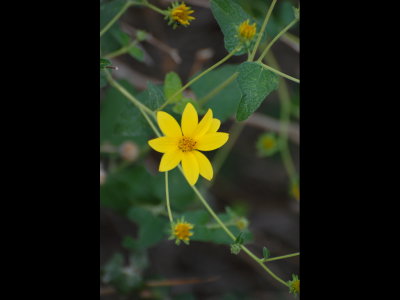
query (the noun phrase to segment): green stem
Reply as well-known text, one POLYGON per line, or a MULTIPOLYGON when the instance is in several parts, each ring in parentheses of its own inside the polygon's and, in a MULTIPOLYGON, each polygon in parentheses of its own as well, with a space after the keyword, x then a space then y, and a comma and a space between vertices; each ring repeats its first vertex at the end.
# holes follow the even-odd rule
POLYGON ((100 32, 100 37, 106 32, 110 29, 110 28, 121 16, 130 6, 134 4, 130 1, 127 1, 122 7, 118 13, 112 18, 100 32))
POLYGON ((297 83, 300 83, 300 80, 290 76, 275 69, 269 66, 268 66, 261 62, 258 62, 260 65, 266 69, 271 71, 281 76, 297 83))
POLYGON ((241 248, 244 252, 245 252, 263 268, 268 273, 275 279, 284 285, 288 287, 289 287, 289 284, 280 278, 271 271, 261 260, 252 253, 249 249, 242 245, 241 248))
POLYGON ((297 256, 301 254, 298 252, 296 253, 290 254, 282 256, 277 256, 279 257, 270 258, 262 261, 264 262, 268 262, 278 260, 284 259, 297 256))
POLYGON ((294 25, 298 22, 298 20, 297 18, 295 19, 285 27, 282 31, 277 34, 274 38, 267 46, 258 59, 259 62, 263 61, 262 60, 268 52, 269 50, 276 41, 285 33, 294 25))
MULTIPOLYGON (((201 194, 197 189, 195 186, 191 186, 191 187, 199 198, 202 203, 204 206, 214 219, 221 227, 234 242, 236 238, 233 234, 225 225, 215 213, 201 194)), ((261 260, 257 257, 246 247, 242 245, 241 244, 241 249, 245 252, 254 260, 265 270, 275 279, 280 282, 286 286, 288 286, 288 284, 283 280, 276 275, 267 267, 263 264, 261 260)), ((180 171, 183 173, 181 166, 179 166, 180 171)))
MULTIPOLYGON (((158 136, 160 136, 159 132, 152 123, 150 119, 147 115, 144 108, 145 108, 151 112, 148 108, 136 100, 132 95, 116 82, 112 78, 108 72, 107 77, 111 85, 112 85, 123 94, 131 101, 135 104, 146 118, 146 119, 153 130, 158 136)), ((214 219, 221 227, 234 242, 236 238, 233 234, 225 225, 215 213, 211 207, 209 206, 207 202, 195 186, 191 186, 191 187, 199 198, 204 206, 214 219)), ((241 249, 245 252, 254 260, 275 279, 283 284, 283 285, 288 286, 288 284, 276 275, 267 267, 263 264, 261 259, 258 258, 248 249, 245 246, 241 245, 241 249)), ((179 165, 178 167, 183 175, 183 168, 179 165)), ((166 185, 166 194, 167 192, 167 183, 166 185)), ((169 204, 169 195, 167 200, 169 204)), ((167 182, 167 176, 166 178, 166 184, 167 182)), ((169 214, 169 215, 171 219, 171 215, 169 214)))
POLYGON ((192 84, 205 75, 223 63, 236 53, 238 51, 236 48, 226 56, 219 61, 215 64, 201 73, 190 81, 179 90, 176 92, 163 103, 157 110, 161 110, 162 109, 173 100, 175 96, 181 93, 192 84))
POLYGON ((110 59, 115 57, 119 56, 128 52, 130 47, 133 45, 137 44, 137 40, 134 41, 128 45, 125 46, 115 51, 105 55, 104 58, 110 59))
POLYGON ((107 71, 107 79, 113 87, 114 87, 121 93, 137 107, 145 118, 151 127, 158 137, 162 136, 161 135, 160 133, 153 123, 150 119, 148 115, 152 116, 155 121, 156 119, 154 112, 150 110, 147 106, 144 105, 140 102, 131 94, 123 87, 111 77, 111 76, 107 71))
POLYGON ((229 85, 238 77, 239 73, 240 72, 235 72, 235 73, 231 75, 231 76, 218 86, 211 91, 204 97, 198 100, 198 104, 201 106, 208 102, 211 99, 224 89, 229 85))
POLYGON ((169 192, 168 179, 168 172, 165 172, 165 180, 166 198, 166 203, 168 214, 168 216, 172 227, 173 222, 173 218, 170 206, 169 192))
MULTIPOLYGON (((285 167, 288 173, 290 180, 293 185, 297 177, 297 173, 294 164, 293 160, 290 153, 288 135, 291 107, 291 103, 289 91, 285 81, 281 80, 278 90, 278 95, 281 103, 280 122, 281 126, 280 131, 280 151, 282 160, 285 167)), ((279 69, 278 63, 272 53, 268 53, 267 58, 268 62, 279 69)))
POLYGON ((269 8, 263 23, 260 31, 255 45, 251 54, 249 58, 249 61, 253 61, 255 55, 262 38, 262 36, 265 30, 270 17, 277 0, 273 0, 270 7, 269 8))
POLYGON ((164 10, 162 10, 157 7, 146 1, 146 2, 142 4, 145 6, 146 6, 151 9, 163 15, 168 15, 168 12, 164 10))

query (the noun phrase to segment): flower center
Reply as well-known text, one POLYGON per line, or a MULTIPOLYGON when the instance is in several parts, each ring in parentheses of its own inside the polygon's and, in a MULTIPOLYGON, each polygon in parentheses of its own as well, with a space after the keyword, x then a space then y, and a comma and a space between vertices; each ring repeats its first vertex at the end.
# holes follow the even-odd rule
POLYGON ((178 148, 184 152, 192 151, 194 148, 197 142, 192 139, 193 138, 183 136, 179 141, 178 144, 178 148))
POLYGON ((188 240, 190 236, 194 235, 190 232, 190 229, 192 229, 192 226, 189 224, 183 223, 179 223, 181 224, 177 224, 174 229, 174 235, 179 239, 184 240, 188 240))

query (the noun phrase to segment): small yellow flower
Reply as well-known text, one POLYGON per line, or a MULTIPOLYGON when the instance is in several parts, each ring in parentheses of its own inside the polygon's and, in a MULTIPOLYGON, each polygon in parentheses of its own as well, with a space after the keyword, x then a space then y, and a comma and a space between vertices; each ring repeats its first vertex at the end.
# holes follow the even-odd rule
POLYGON ((300 279, 299 281, 298 276, 293 274, 292 276, 292 280, 288 281, 289 287, 289 291, 296 296, 296 295, 300 294, 300 279))
POLYGON ((235 223, 236 227, 240 230, 243 230, 247 228, 248 226, 248 220, 246 218, 242 217, 238 219, 237 219, 235 223))
POLYGON ((195 12, 193 10, 183 2, 180 5, 178 2, 174 2, 169 10, 169 14, 167 17, 170 19, 169 24, 174 24, 174 29, 175 29, 178 23, 186 27, 186 26, 190 25, 190 21, 194 20, 196 18, 190 15, 195 12))
POLYGON ((213 175, 213 169, 211 164, 207 157, 199 151, 212 151, 224 145, 227 141, 229 137, 229 133, 217 132, 221 123, 218 119, 213 118, 213 114, 210 108, 199 123, 197 112, 192 104, 188 103, 183 112, 181 120, 181 127, 172 115, 162 111, 157 112, 157 121, 160 128, 165 136, 153 139, 148 141, 150 147, 159 152, 163 153, 159 167, 160 172, 170 171, 176 167, 181 163, 185 177, 191 186, 197 182, 199 175, 211 181, 213 175))
POLYGON ((243 40, 245 41, 249 41, 255 36, 256 32, 256 23, 255 23, 251 25, 249 23, 249 19, 243 22, 242 22, 238 28, 239 37, 243 40))
POLYGON ((175 242, 178 246, 182 240, 185 244, 189 244, 190 238, 193 234, 190 230, 194 228, 194 225, 184 221, 183 217, 182 219, 172 225, 172 230, 171 234, 170 239, 175 239, 175 242))
POLYGON ((279 150, 278 146, 278 142, 276 136, 271 133, 267 133, 260 136, 257 142, 257 146, 258 150, 260 156, 270 156, 274 154, 279 150))

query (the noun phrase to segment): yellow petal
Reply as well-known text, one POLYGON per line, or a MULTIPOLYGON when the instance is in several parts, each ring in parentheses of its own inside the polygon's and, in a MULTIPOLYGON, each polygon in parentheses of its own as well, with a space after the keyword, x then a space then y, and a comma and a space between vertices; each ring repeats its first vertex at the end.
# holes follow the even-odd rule
POLYGON ((192 152, 184 152, 186 153, 181 152, 183 153, 182 162, 182 166, 184 173, 185 177, 189 183, 190 185, 194 185, 197 181, 199 176, 199 166, 197 160, 195 156, 192 152))
POLYGON ((221 121, 217 119, 213 119, 210 126, 209 131, 208 129, 207 133, 213 133, 217 132, 220 127, 221 121))
POLYGON ((175 137, 163 136, 165 137, 161 137, 153 139, 148 141, 148 143, 153 150, 163 153, 170 152, 177 149, 177 146, 179 138, 175 137))
POLYGON ((216 149, 220 147, 226 143, 229 137, 229 133, 217 132, 213 133, 207 134, 199 138, 196 147, 197 150, 206 151, 211 151, 216 149))
POLYGON ((193 151, 192 153, 194 154, 198 162, 200 175, 210 181, 213 177, 213 169, 211 164, 209 160, 205 155, 198 151, 193 151))
POLYGON ((172 137, 181 137, 182 133, 179 125, 175 118, 173 117, 169 114, 165 112, 161 111, 160 110, 157 114, 157 118, 158 124, 161 130, 164 134, 164 135, 172 137))
POLYGON ((198 115, 194 107, 190 102, 186 106, 182 115, 181 123, 183 135, 188 136, 190 137, 196 129, 198 124, 198 115))
POLYGON ((209 108, 207 112, 201 121, 199 123, 196 129, 193 134, 194 137, 198 138, 202 136, 207 132, 210 127, 213 117, 212 110, 210 109, 209 108))
POLYGON ((163 172, 171 170, 177 166, 181 161, 182 159, 183 153, 181 150, 177 149, 170 152, 165 153, 162 157, 161 162, 160 160, 159 171, 162 172, 163 172))

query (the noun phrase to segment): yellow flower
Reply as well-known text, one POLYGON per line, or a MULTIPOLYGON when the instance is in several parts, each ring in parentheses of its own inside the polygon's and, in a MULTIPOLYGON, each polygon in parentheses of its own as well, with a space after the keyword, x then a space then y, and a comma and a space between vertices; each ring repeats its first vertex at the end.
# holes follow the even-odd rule
POLYGON ((194 20, 196 18, 190 15, 195 12, 194 11, 184 3, 180 4, 180 6, 178 2, 174 2, 169 10, 169 16, 168 16, 170 20, 169 24, 171 24, 175 21, 174 28, 176 28, 176 24, 179 23, 184 26, 186 27, 186 26, 190 25, 190 21, 194 20))
POLYGON ((183 221, 179 221, 181 222, 176 223, 173 229, 173 234, 177 241, 181 240, 187 243, 189 242, 190 238, 193 234, 193 233, 189 231, 194 228, 194 225, 191 224, 183 221))
POLYGON ((151 148, 159 152, 164 153, 161 159, 159 167, 159 172, 165 172, 173 169, 181 163, 185 177, 191 186, 197 182, 199 175, 211 181, 213 175, 213 169, 211 164, 207 157, 199 151, 212 151, 224 145, 227 141, 229 137, 229 133, 217 132, 221 122, 217 119, 213 118, 213 114, 210 108, 199 123, 198 120, 198 115, 193 105, 188 103, 183 112, 181 120, 181 127, 178 123, 171 115, 160 110, 157 114, 157 121, 160 128, 165 136, 153 139, 148 142, 151 148))
POLYGON ((249 20, 245 20, 247 21, 242 22, 238 28, 239 37, 243 40, 244 40, 248 41, 252 39, 256 33, 256 23, 255 23, 252 25, 249 24, 249 20))
POLYGON ((299 294, 300 294, 300 280, 299 280, 297 275, 292 274, 292 280, 288 281, 290 293, 294 294, 295 296, 299 294))

